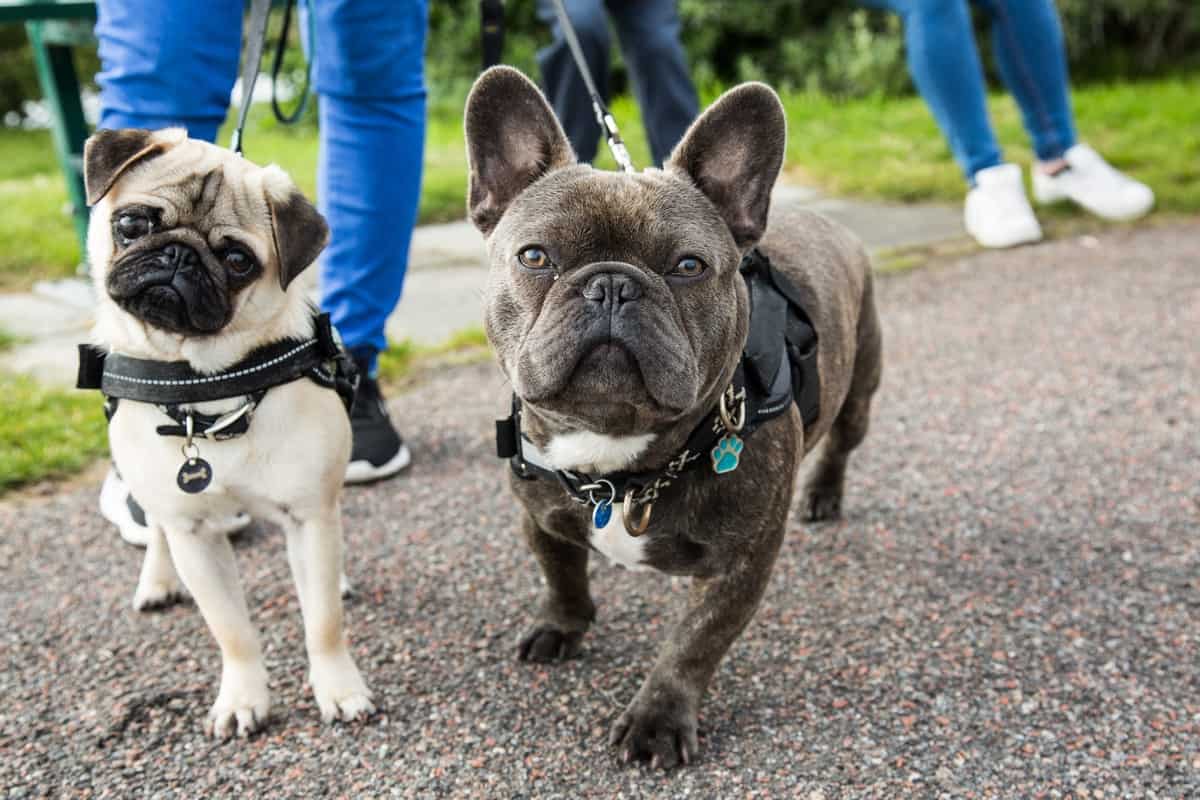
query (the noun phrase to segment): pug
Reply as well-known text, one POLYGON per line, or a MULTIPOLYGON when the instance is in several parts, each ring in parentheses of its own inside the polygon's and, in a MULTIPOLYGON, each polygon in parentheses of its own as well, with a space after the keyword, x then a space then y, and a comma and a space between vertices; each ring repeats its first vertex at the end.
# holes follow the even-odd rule
POLYGON ((512 488, 522 510, 521 530, 547 585, 539 609, 516 651, 522 661, 552 662, 574 657, 596 615, 588 579, 588 557, 597 552, 627 567, 692 578, 688 601, 639 690, 611 728, 610 742, 624 759, 670 768, 697 757, 697 710, 720 660, 756 613, 787 527, 798 463, 822 440, 826 443, 803 493, 803 510, 814 521, 839 515, 848 454, 863 440, 881 370, 881 342, 868 257, 852 233, 817 214, 792 209, 768 218, 770 196, 785 154, 785 115, 773 90, 752 82, 726 92, 692 125, 663 168, 617 174, 577 163, 562 129, 536 86, 512 68, 493 68, 479 77, 466 103, 465 126, 469 163, 469 215, 486 239, 491 268, 485 298, 485 329, 518 406, 521 457, 514 464, 512 488), (737 384, 751 326, 750 297, 738 266, 755 245, 800 301, 816 333, 820 413, 806 426, 791 398, 749 436, 729 389, 737 384), (628 475, 660 475, 655 497, 621 496, 612 489, 628 475), (708 436, 708 422, 725 437, 697 458, 688 441, 708 436), (560 480, 543 480, 526 472, 532 463, 560 480), (592 478, 584 487, 574 483, 582 473, 592 478))
MULTIPOLYGON (((348 649, 339 586, 343 560, 340 493, 351 446, 350 421, 337 391, 301 377, 268 388, 255 405, 240 396, 178 404, 171 418, 163 405, 121 398, 112 409, 108 435, 114 464, 145 512, 150 538, 133 602, 143 609, 190 593, 218 643, 222 658, 222 681, 205 726, 213 737, 247 736, 265 723, 271 703, 262 649, 239 584, 233 551, 219 522, 245 509, 282 527, 303 615, 312 689, 323 720, 358 718, 373 712, 372 697, 348 649), (193 438, 187 429, 200 414, 219 421, 224 434, 193 438)), ((324 219, 278 166, 259 167, 232 152, 172 130, 99 130, 85 143, 85 183, 91 212, 88 248, 98 302, 93 340, 107 354, 106 371, 115 360, 200 376, 189 380, 200 386, 273 343, 314 341, 316 320, 300 276, 324 248, 329 234, 324 219)))

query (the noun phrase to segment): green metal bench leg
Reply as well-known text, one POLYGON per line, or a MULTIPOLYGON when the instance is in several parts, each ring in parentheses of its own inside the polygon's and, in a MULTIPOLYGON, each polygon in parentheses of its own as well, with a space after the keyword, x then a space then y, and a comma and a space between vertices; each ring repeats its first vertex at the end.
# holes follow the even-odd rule
POLYGON ((65 177, 74 225, 80 248, 82 266, 86 263, 88 212, 83 175, 83 146, 88 134, 80 98, 80 88, 71 46, 47 41, 46 23, 42 21, 28 21, 26 25, 34 56, 40 85, 52 117, 52 132, 57 155, 65 177))

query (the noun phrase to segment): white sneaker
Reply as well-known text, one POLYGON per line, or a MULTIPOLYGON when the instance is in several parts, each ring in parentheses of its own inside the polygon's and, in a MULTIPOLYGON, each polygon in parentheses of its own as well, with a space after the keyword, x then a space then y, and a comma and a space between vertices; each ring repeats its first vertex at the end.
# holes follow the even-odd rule
MULTIPOLYGON (((144 511, 130 493, 115 468, 110 467, 102 486, 99 501, 101 516, 117 527, 121 536, 127 543, 139 547, 146 547, 149 541, 149 532, 144 511)), ((250 517, 246 512, 242 511, 218 521, 205 521, 205 525, 211 527, 214 531, 232 535, 246 528, 252 522, 250 517)))
POLYGON ((1014 164, 1002 164, 975 172, 975 185, 967 194, 964 211, 964 224, 967 231, 982 247, 1001 248, 1039 241, 1042 237, 1042 231, 1026 195, 1020 167, 1014 164))
POLYGON ((1092 213, 1109 220, 1132 220, 1144 215, 1154 206, 1154 194, 1150 188, 1117 170, 1086 144, 1077 144, 1063 154, 1068 167, 1054 175, 1048 175, 1035 168, 1033 176, 1034 196, 1039 203, 1046 204, 1070 200, 1092 213))

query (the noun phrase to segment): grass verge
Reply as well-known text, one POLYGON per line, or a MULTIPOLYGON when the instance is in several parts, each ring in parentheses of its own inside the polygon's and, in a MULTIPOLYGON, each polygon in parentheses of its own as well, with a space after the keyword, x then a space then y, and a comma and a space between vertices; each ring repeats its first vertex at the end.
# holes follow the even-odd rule
MULTIPOLYGON (((783 96, 790 126, 786 173, 789 179, 816 185, 832 193, 897 201, 962 201, 964 181, 921 98, 870 98, 842 101, 819 94, 795 92, 783 96)), ((1200 212, 1200 136, 1196 136, 1196 120, 1200 118, 1200 73, 1187 76, 1134 83, 1083 86, 1072 93, 1079 134, 1119 167, 1151 185, 1158 195, 1158 209, 1167 212, 1200 212)), ((48 133, 0 130, 0 206, 0 290, 24 288, 38 278, 67 276, 73 272, 79 257, 65 209, 65 189, 55 161, 48 133)), ((460 219, 465 212, 466 161, 461 121, 461 102, 451 97, 430 104, 419 218, 423 223, 460 219)), ((312 124, 289 128, 278 125, 262 108, 253 110, 246 141, 251 159, 276 162, 288 170, 311 197, 316 191, 317 135, 312 124)), ((1008 95, 994 95, 988 102, 997 135, 1009 160, 1028 165, 1033 157, 1015 105, 1008 95)), ((636 164, 648 165, 648 151, 636 103, 624 96, 612 104, 636 164)), ((1079 213, 1065 207, 1045 212, 1048 217, 1071 217, 1079 213)), ((612 160, 602 146, 597 165, 612 169, 612 160)), ((227 129, 219 141, 228 141, 227 129)))

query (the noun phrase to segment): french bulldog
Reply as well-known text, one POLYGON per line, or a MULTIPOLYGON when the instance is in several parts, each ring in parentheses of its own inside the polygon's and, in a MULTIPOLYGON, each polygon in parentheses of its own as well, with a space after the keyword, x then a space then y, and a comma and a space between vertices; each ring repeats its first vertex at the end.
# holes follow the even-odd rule
MULTIPOLYGON (((183 460, 180 437, 158 434, 157 427, 172 422, 156 404, 120 399, 108 425, 112 457, 131 492, 144 509, 150 536, 133 604, 139 609, 160 605, 190 592, 217 642, 223 659, 220 687, 205 725, 213 736, 249 735, 266 722, 271 702, 262 650, 239 583, 233 551, 221 526, 210 523, 247 510, 282 527, 304 619, 312 689, 324 720, 359 718, 373 711, 371 695, 347 647, 340 587, 343 558, 340 494, 351 445, 351 426, 338 393, 301 378, 268 389, 243 435, 221 441, 200 439, 200 460, 183 460), (202 491, 184 490, 185 485, 206 485, 202 491)), ((99 130, 85 143, 85 183, 91 211, 88 250, 98 303, 92 341, 108 353, 161 362, 183 362, 201 374, 219 373, 266 344, 314 337, 314 313, 299 277, 325 247, 329 231, 323 218, 278 166, 259 167, 224 148, 188 138, 182 130, 99 130)), ((240 407, 243 397, 192 403, 193 411, 216 416, 240 407)))
MULTIPOLYGON (((519 403, 523 443, 556 469, 598 474, 662 470, 722 399, 744 352, 751 310, 739 263, 756 244, 798 292, 819 338, 820 415, 806 430, 795 404, 744 440, 736 470, 693 469, 660 494, 643 535, 633 536, 620 509, 602 526, 554 481, 512 478, 512 488, 523 511, 521 530, 543 573, 546 589, 538 613, 517 647, 519 659, 546 662, 574 657, 596 615, 587 574, 589 555, 596 551, 625 566, 692 578, 686 609, 673 627, 641 688, 611 728, 610 742, 624 759, 669 768, 697 757, 697 709, 721 659, 757 610, 787 527, 798 463, 823 439, 824 447, 803 493, 803 511, 814 521, 839 516, 848 455, 864 438, 881 370, 881 342, 868 256, 850 231, 816 214, 792 209, 767 219, 771 194, 785 154, 786 124, 780 100, 765 84, 745 83, 725 93, 694 122, 663 168, 617 174, 578 163, 558 122, 538 88, 515 69, 497 66, 477 79, 466 105, 470 217, 485 237, 491 266, 484 308, 487 337, 519 403)), ((633 510, 633 527, 645 524, 647 510, 633 510)))

